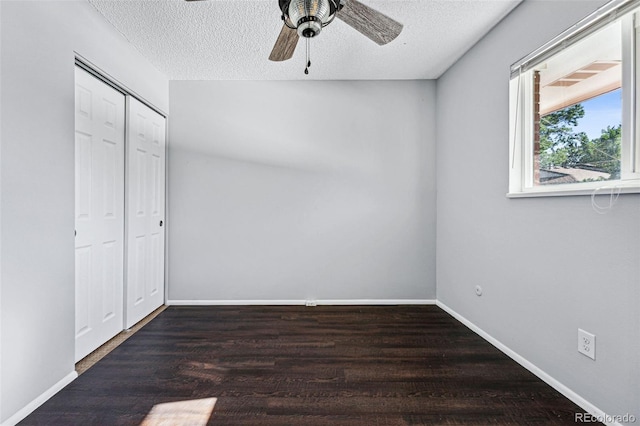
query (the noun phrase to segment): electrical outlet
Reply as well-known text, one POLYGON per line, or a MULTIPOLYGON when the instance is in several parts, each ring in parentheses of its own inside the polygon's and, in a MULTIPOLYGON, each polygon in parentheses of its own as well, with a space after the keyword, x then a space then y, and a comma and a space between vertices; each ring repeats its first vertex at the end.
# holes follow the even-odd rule
POLYGON ((595 360, 596 336, 582 329, 578 329, 578 352, 579 352, 594 360, 595 360))
POLYGON ((313 307, 317 306, 317 302, 314 300, 308 300, 305 302, 305 306, 309 307, 313 307))

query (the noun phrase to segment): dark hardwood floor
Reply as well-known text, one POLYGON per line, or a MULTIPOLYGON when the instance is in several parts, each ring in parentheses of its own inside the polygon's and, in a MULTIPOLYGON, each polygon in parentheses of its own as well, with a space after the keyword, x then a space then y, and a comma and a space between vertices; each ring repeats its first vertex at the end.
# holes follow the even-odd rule
POLYGON ((582 410, 436 306, 352 306, 270 307, 170 307, 147 325, 25 419, 22 425, 135 425, 173 424, 252 425, 417 425, 452 424, 486 425, 574 424, 574 414, 582 410))

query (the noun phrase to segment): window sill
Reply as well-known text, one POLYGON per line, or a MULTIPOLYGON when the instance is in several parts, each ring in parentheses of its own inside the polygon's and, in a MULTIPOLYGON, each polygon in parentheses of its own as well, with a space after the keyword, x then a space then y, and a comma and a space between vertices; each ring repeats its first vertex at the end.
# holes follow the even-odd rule
POLYGON ((625 194, 631 194, 640 193, 640 181, 634 180, 635 181, 620 183, 622 182, 596 185, 582 186, 575 188, 565 185, 553 185, 556 187, 540 187, 520 192, 510 192, 506 194, 506 198, 524 198, 547 197, 572 196, 591 196, 594 194, 598 195, 625 194))

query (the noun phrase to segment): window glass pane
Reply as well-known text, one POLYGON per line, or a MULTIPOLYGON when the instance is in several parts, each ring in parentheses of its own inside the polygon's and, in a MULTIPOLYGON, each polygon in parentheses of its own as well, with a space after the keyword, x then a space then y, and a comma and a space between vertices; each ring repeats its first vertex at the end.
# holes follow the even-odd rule
POLYGON ((620 156, 622 109, 622 80, 621 25, 619 21, 567 48, 538 66, 534 70, 534 185, 560 184, 620 179, 620 156))

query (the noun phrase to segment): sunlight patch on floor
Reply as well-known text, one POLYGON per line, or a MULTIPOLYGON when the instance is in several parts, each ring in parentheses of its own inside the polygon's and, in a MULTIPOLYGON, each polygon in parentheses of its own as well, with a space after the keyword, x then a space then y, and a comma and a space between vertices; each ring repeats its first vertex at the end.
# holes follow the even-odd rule
POLYGON ((178 401, 158 404, 155 404, 142 422, 140 426, 191 426, 206 425, 210 418, 217 400, 217 398, 206 398, 202 399, 178 401))

